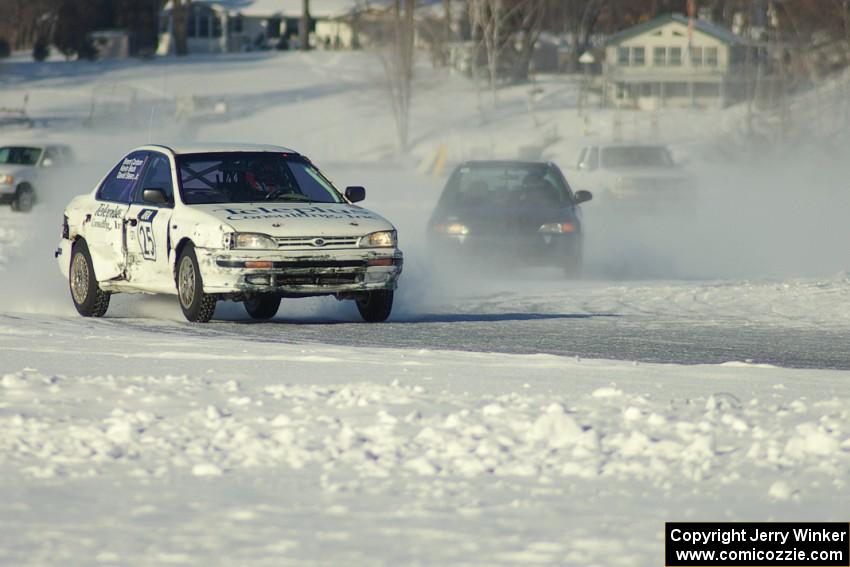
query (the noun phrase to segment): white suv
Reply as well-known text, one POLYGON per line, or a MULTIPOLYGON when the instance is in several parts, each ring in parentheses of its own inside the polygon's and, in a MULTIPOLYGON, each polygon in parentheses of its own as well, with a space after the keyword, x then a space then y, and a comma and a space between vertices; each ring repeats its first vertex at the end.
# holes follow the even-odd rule
POLYGON ((61 145, 18 144, 0 147, 0 204, 10 204, 13 211, 29 212, 36 201, 38 191, 43 186, 47 171, 59 167, 72 164, 74 160, 70 146, 61 145))
POLYGON ((675 163, 669 149, 660 145, 630 144, 588 145, 581 150, 577 163, 577 170, 569 177, 573 185, 581 189, 593 189, 599 197, 599 206, 604 209, 648 210, 667 209, 692 209, 696 203, 696 187, 694 179, 685 169, 675 163))

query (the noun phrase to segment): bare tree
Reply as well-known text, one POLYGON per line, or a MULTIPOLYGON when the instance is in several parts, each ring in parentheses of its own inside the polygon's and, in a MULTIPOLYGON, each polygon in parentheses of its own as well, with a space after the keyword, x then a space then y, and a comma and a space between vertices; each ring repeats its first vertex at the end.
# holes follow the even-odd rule
POLYGON ((191 6, 191 0, 173 0, 172 7, 172 19, 173 35, 175 43, 175 54, 179 56, 184 56, 188 54, 188 19, 191 6))
POLYGON ((488 81, 494 104, 498 103, 497 83, 502 54, 512 40, 512 34, 508 24, 524 2, 540 0, 468 0, 471 22, 476 31, 479 40, 473 60, 473 66, 478 66, 478 45, 483 46, 486 59, 486 65, 488 73, 488 81))
MULTIPOLYGON (((568 31, 571 39, 570 57, 568 63, 567 72, 578 72, 579 64, 578 59, 583 52, 587 50, 590 44, 590 38, 595 31, 601 17, 612 0, 560 0, 556 5, 565 24, 565 31, 568 31)), ((617 8, 625 8, 625 5, 617 8)))
POLYGON ((409 123, 412 98, 412 91, 414 56, 414 34, 415 30, 414 17, 416 0, 393 0, 392 22, 393 26, 393 35, 388 56, 383 59, 387 78, 387 84, 396 126, 399 146, 402 151, 407 151, 409 143, 409 123))
POLYGON ((299 47, 302 51, 306 51, 310 49, 309 41, 311 16, 310 15, 310 0, 302 0, 302 11, 299 26, 299 47))
POLYGON ((512 73, 514 81, 519 82, 528 80, 531 61, 534 54, 534 49, 543 30, 543 24, 546 13, 547 4, 545 0, 533 2, 526 2, 517 15, 517 27, 521 35, 519 52, 512 73))

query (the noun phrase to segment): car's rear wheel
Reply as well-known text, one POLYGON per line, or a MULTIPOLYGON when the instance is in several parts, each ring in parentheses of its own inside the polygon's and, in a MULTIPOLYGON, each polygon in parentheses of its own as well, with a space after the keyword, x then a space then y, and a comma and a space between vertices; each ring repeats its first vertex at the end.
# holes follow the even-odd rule
POLYGON ((215 309, 217 298, 213 295, 204 293, 202 277, 199 270, 197 259, 193 245, 189 243, 184 247, 178 260, 177 269, 177 288, 179 301, 185 318, 190 322, 205 323, 211 319, 215 309))
POLYGON ((31 187, 26 184, 24 184, 17 188, 15 200, 12 203, 12 210, 19 212, 30 212, 34 203, 34 193, 31 187))
POLYGON ((368 322, 383 322, 388 318, 392 310, 394 295, 393 290, 379 290, 366 293, 356 299, 357 308, 363 319, 368 322))
POLYGON ((251 318, 258 320, 268 320, 275 316, 280 306, 281 298, 279 295, 271 294, 258 294, 244 300, 244 305, 247 312, 251 318))
POLYGON ((73 244, 69 273, 69 284, 72 300, 79 314, 85 317, 102 317, 107 311, 110 300, 110 294, 101 290, 98 285, 89 251, 85 242, 81 240, 73 244))

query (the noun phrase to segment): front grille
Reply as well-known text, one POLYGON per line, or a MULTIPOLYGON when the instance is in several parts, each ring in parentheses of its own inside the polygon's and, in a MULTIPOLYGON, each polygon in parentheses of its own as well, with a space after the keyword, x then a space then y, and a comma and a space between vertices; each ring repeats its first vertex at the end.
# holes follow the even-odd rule
POLYGON ((316 236, 314 237, 275 237, 278 247, 284 249, 313 248, 357 248, 359 237, 337 236, 316 236))
POLYGON ((358 283, 363 281, 363 273, 329 273, 327 274, 278 274, 274 276, 275 285, 280 286, 330 286, 352 284, 358 283))

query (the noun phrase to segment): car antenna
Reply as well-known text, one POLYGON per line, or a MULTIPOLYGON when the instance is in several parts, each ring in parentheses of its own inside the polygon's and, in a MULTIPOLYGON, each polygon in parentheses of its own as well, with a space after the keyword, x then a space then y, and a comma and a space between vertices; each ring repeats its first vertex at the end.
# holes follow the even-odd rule
POLYGON ((150 115, 148 133, 148 144, 152 144, 152 134, 153 122, 156 108, 152 104, 151 108, 151 112, 150 115))

